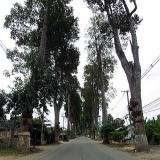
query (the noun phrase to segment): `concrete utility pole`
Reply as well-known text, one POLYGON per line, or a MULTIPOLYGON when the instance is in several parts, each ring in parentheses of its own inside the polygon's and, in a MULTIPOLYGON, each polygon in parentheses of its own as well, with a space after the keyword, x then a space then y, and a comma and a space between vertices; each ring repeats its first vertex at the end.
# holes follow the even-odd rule
POLYGON ((43 134, 44 128, 44 108, 43 108, 41 116, 41 122, 42 120, 41 124, 42 122, 41 127, 41 144, 45 143, 44 142, 44 132, 43 134))
POLYGON ((129 108, 130 108, 129 95, 129 91, 127 90, 125 91, 120 91, 126 93, 127 95, 128 108, 129 116, 129 120, 131 126, 131 116, 130 109, 129 108))
POLYGON ((63 122, 63 131, 64 129, 64 122, 65 116, 66 115, 62 114, 63 122))
POLYGON ((68 126, 67 127, 69 133, 70 131, 70 126, 71 128, 70 119, 70 95, 68 93, 68 126))
POLYGON ((127 94, 127 98, 128 106, 129 120, 130 126, 131 135, 132 137, 133 133, 131 126, 132 127, 131 114, 130 107, 129 94, 129 90, 125 90, 127 91, 121 91, 127 94))

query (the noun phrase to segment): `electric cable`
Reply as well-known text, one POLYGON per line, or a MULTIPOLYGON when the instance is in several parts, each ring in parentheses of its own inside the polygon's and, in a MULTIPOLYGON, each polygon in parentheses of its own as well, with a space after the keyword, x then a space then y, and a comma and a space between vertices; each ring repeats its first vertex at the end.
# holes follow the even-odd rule
POLYGON ((122 100, 124 98, 125 92, 117 102, 115 106, 114 104, 114 108, 113 106, 110 111, 112 112, 119 104, 122 100))
POLYGON ((160 54, 155 60, 146 70, 142 75, 141 78, 142 79, 149 73, 152 68, 153 70, 153 68, 160 60, 160 54))
POLYGON ((160 97, 156 99, 144 106, 143 107, 144 111, 146 111, 146 110, 155 108, 160 105, 160 97))
POLYGON ((155 111, 160 110, 160 108, 156 108, 158 109, 150 110, 143 113, 147 113, 155 111))

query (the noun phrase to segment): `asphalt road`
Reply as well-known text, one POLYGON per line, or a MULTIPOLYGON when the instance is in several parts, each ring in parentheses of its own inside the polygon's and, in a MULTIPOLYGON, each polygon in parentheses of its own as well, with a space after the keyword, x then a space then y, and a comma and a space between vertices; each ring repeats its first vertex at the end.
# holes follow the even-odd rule
POLYGON ((17 159, 18 160, 138 160, 132 157, 131 157, 126 153, 121 152, 103 145, 84 137, 79 137, 81 138, 76 138, 76 139, 71 141, 55 147, 55 146, 49 148, 38 154, 33 155, 28 157, 17 159))

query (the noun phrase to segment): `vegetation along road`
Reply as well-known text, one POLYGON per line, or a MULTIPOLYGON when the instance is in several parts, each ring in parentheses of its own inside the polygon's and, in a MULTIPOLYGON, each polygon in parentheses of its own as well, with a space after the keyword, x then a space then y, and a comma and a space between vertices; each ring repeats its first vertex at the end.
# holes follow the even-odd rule
POLYGON ((39 154, 36 154, 28 157, 17 159, 18 160, 138 160, 136 159, 131 157, 127 154, 113 149, 103 145, 84 137, 81 137, 76 139, 62 145, 60 145, 56 147, 54 146, 44 151, 39 154))

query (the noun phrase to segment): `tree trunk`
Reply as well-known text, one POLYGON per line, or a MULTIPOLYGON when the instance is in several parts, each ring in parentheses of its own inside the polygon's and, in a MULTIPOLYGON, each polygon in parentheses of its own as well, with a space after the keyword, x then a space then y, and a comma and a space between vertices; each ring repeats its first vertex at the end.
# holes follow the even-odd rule
POLYGON ((27 132, 31 129, 32 121, 32 112, 30 111, 31 112, 27 111, 29 112, 25 111, 27 112, 23 113, 22 114, 20 126, 20 131, 23 132, 27 132))
POLYGON ((101 93, 102 101, 102 124, 105 125, 106 125, 107 121, 107 107, 105 95, 104 84, 104 77, 103 73, 102 62, 101 53, 99 49, 97 47, 97 58, 99 70, 99 80, 101 93))
POLYGON ((55 118, 55 142, 59 142, 59 115, 60 111, 58 107, 57 106, 56 101, 54 104, 55 118))
POLYGON ((68 118, 67 129, 69 133, 71 128, 70 121, 70 117, 71 119, 70 114, 70 96, 68 92, 67 98, 68 104, 67 102, 68 106, 68 118))
POLYGON ((48 22, 47 17, 47 10, 44 16, 43 26, 41 35, 40 48, 40 57, 43 63, 45 63, 45 54, 46 50, 47 36, 47 26, 48 28, 47 23, 48 23, 47 20, 48 22))
POLYGON ((109 144, 109 139, 108 135, 103 135, 103 142, 101 143, 105 144, 109 144))
POLYGON ((129 87, 130 85, 131 94, 130 107, 132 119, 134 127, 135 141, 135 150, 139 152, 144 151, 148 151, 149 149, 148 145, 148 141, 146 135, 144 124, 144 119, 142 110, 141 93, 141 81, 139 75, 139 73, 135 71, 130 82, 129 87))
POLYGON ((44 144, 44 112, 43 110, 41 117, 42 122, 41 127, 41 144, 44 144))
MULTIPOLYGON (((107 125, 107 105, 105 96, 104 81, 103 69, 102 65, 102 61, 100 49, 96 46, 97 54, 97 58, 99 70, 99 80, 101 93, 102 101, 102 124, 103 126, 107 125)), ((103 143, 107 143, 108 145, 109 141, 108 137, 107 135, 103 135, 103 143)))

